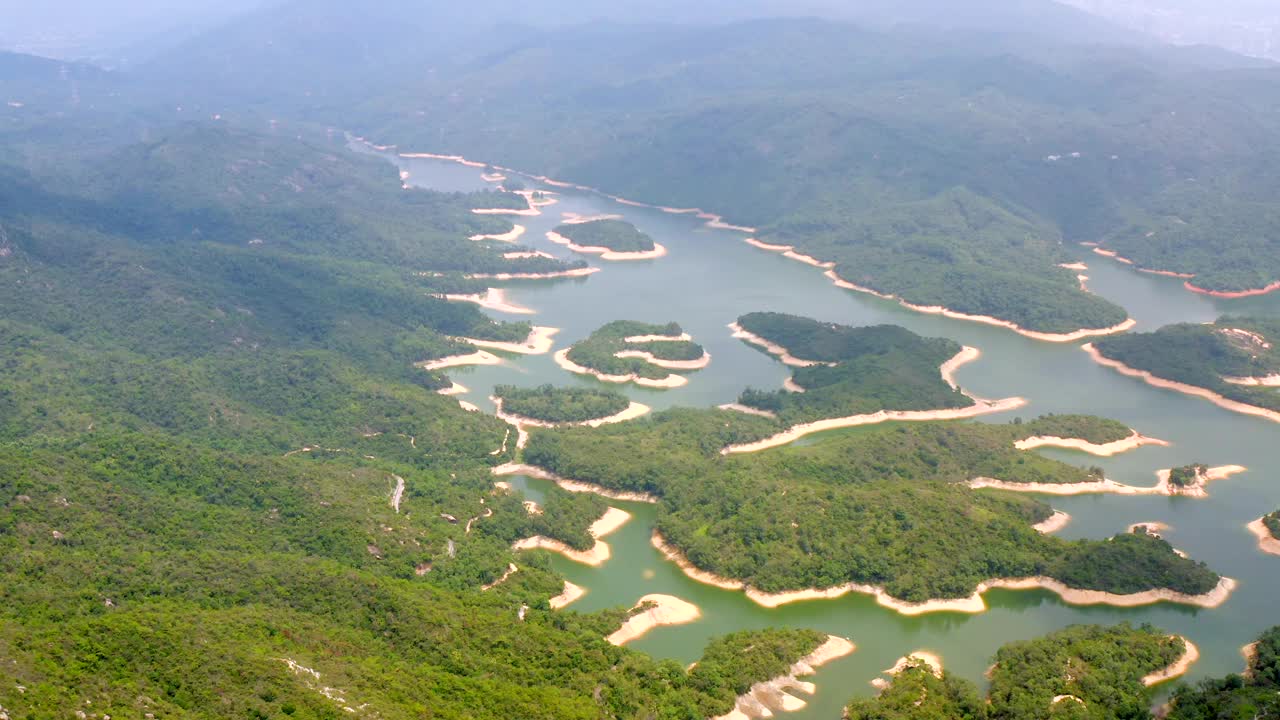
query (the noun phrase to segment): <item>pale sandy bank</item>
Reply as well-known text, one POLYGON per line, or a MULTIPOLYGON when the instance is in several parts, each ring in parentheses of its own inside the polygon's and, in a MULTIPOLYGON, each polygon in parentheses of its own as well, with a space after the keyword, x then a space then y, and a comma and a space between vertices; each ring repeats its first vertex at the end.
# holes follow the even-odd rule
POLYGON ((763 410, 747 406, 737 403, 728 403, 717 406, 719 409, 733 411, 761 417, 776 419, 777 415, 771 411, 763 410))
POLYGON ((500 173, 481 173, 481 179, 486 182, 493 183, 501 182, 507 179, 507 176, 500 173))
POLYGON ((1063 263, 1058 265, 1058 267, 1070 270, 1079 271, 1088 271, 1088 265, 1082 262, 1075 262, 1073 263, 1063 263))
POLYGON ((519 475, 548 480, 556 483, 561 488, 570 492, 586 492, 596 494, 606 498, 628 502, 641 502, 655 504, 659 501, 656 496, 643 493, 610 490, 597 485, 561 477, 542 468, 526 464, 509 463, 492 468, 491 473, 496 476, 519 475))
POLYGON ((666 389, 680 387, 688 383, 688 379, 680 375, 670 374, 665 378, 656 380, 642 377, 634 373, 626 375, 610 375, 576 364, 567 358, 570 347, 557 352, 554 356, 554 360, 561 368, 573 373, 592 376, 604 382, 619 384, 633 382, 641 386, 662 389, 666 389))
POLYGON ((503 402, 501 398, 491 397, 497 409, 495 413, 497 417, 522 429, 531 427, 546 428, 581 426, 593 427, 624 422, 641 417, 651 412, 651 407, 634 401, 624 410, 613 415, 584 421, 556 423, 538 420, 507 412, 503 408, 503 402))
POLYGON ((493 208, 487 208, 473 209, 472 213, 480 215, 508 215, 528 217, 540 216, 542 212, 539 208, 540 205, 552 204, 554 201, 539 203, 535 203, 530 192, 524 191, 517 194, 524 198, 529 207, 525 209, 493 208))
POLYGON ((505 572, 498 578, 491 583, 482 586, 480 590, 485 591, 490 590, 500 585, 510 578, 514 573, 518 572, 518 567, 514 564, 509 564, 505 572))
POLYGON ((1067 513, 1055 510, 1049 518, 1032 526, 1037 531, 1043 534, 1050 534, 1058 531, 1066 527, 1071 522, 1071 516, 1067 513))
POLYGON ((667 335, 647 335, 629 336, 624 338, 624 342, 629 343, 675 342, 692 342, 692 336, 687 333, 683 333, 677 336, 667 335))
POLYGON ((541 258, 555 260, 555 256, 539 250, 533 251, 522 251, 508 252, 503 254, 503 259, 530 259, 541 258))
POLYGON ((570 239, 553 231, 548 231, 545 236, 552 242, 566 246, 569 250, 584 254, 598 255, 602 260, 611 261, 630 261, 655 259, 663 257, 667 254, 666 248, 655 241, 653 250, 623 252, 600 246, 584 246, 576 244, 570 239))
MULTIPOLYGON (((936 654, 926 650, 916 650, 898 659, 893 666, 882 671, 884 675, 895 676, 907 669, 921 664, 925 665, 936 678, 942 678, 944 669, 943 660, 936 654)), ((877 687, 882 685, 873 682, 877 687)))
POLYGON ((501 234, 480 234, 468 237, 472 241, 481 241, 490 240, 502 242, 514 243, 527 231, 524 225, 515 224, 512 230, 501 234))
POLYGON ((703 355, 698 359, 686 361, 676 361, 657 358, 651 352, 636 350, 625 350, 614 353, 614 357, 623 359, 630 358, 642 359, 651 364, 665 369, 678 370, 697 370, 706 368, 711 363, 711 355, 704 351, 703 355))
POLYGON ((1139 267, 1131 260, 1120 256, 1114 251, 1106 250, 1093 245, 1093 252, 1099 255, 1110 258, 1118 262, 1131 266, 1139 272, 1155 275, 1185 279, 1195 278, 1195 274, 1161 270, 1151 269, 1139 267))
POLYGON ((1144 686, 1153 686, 1184 675, 1199 658, 1200 654, 1197 646, 1183 636, 1172 636, 1184 642, 1184 651, 1181 657, 1171 665, 1165 668, 1144 676, 1141 681, 1144 686))
POLYGON ((1260 387, 1280 387, 1280 374, 1258 377, 1223 377, 1224 381, 1231 384, 1260 387))
POLYGON ((975 322, 1009 329, 1028 338, 1049 342, 1064 343, 1088 338, 1113 334, 1128 330, 1136 325, 1136 320, 1130 318, 1112 327, 1093 329, 1081 329, 1068 333, 1047 333, 1025 329, 1011 322, 987 316, 972 315, 951 310, 941 306, 923 306, 910 303, 896 296, 883 293, 851 283, 839 277, 834 270, 828 270, 825 274, 838 287, 873 295, 880 298, 897 302, 907 309, 927 314, 938 314, 948 318, 975 322))
POLYGON ((818 365, 833 366, 837 363, 805 360, 792 355, 789 350, 762 337, 744 329, 735 321, 727 326, 732 332, 732 337, 736 338, 757 346, 763 349, 770 354, 777 356, 784 364, 794 367, 808 367, 818 365))
POLYGON ((577 550, 560 541, 542 536, 536 536, 520 540, 513 544, 513 550, 543 549, 560 554, 573 561, 596 567, 604 564, 611 556, 611 547, 600 539, 617 530, 631 518, 630 514, 617 508, 609 507, 603 516, 592 524, 588 531, 596 540, 592 548, 586 551, 577 550))
POLYGON ((452 382, 450 386, 436 391, 440 395, 450 396, 469 393, 469 389, 462 385, 456 382, 452 382))
POLYGON ((502 359, 481 349, 476 352, 469 354, 452 356, 418 363, 417 366, 425 370, 434 370, 467 365, 497 365, 502 363, 502 359))
POLYGON ((817 668, 836 659, 847 656, 856 650, 856 646, 847 639, 835 636, 828 636, 827 640, 812 652, 794 663, 785 674, 755 684, 736 699, 733 710, 712 720, 747 720, 773 717, 776 712, 793 712, 804 708, 807 703, 793 694, 798 691, 812 696, 816 691, 816 685, 798 678, 814 674, 817 668))
POLYGON ((1130 525, 1126 528, 1126 532, 1132 533, 1140 530, 1148 534, 1159 537, 1161 532, 1169 530, 1170 526, 1165 523, 1157 521, 1136 523, 1130 525))
POLYGON ((1158 377, 1147 371, 1136 369, 1104 356, 1091 343, 1081 346, 1098 364, 1111 368, 1124 375, 1141 379, 1154 387, 1173 390, 1205 399, 1221 407, 1235 412, 1257 416, 1276 422, 1280 422, 1280 412, 1232 400, 1210 390, 1158 377))
POLYGON ((583 588, 565 580, 563 591, 558 595, 552 597, 548 600, 552 610, 559 610, 571 604, 585 595, 587 591, 583 588))
POLYGON ((1011 491, 1063 496, 1088 494, 1148 495, 1178 496, 1196 498, 1205 498, 1209 496, 1205 486, 1210 481, 1224 479, 1248 469, 1237 464, 1211 468, 1197 475, 1198 483, 1185 487, 1173 486, 1169 481, 1171 469, 1157 471, 1158 484, 1150 487, 1131 486, 1106 479, 1077 483, 1017 483, 982 477, 976 478, 968 483, 971 488, 978 489, 987 488, 1011 491))
POLYGON ((587 224, 593 222, 611 220, 622 220, 625 216, 618 214, 604 214, 586 215, 570 212, 564 212, 562 215, 562 224, 569 225, 587 224))
POLYGON ((792 393, 802 393, 806 392, 804 388, 795 382, 794 378, 789 378, 784 379, 783 385, 783 389, 792 393))
POLYGON ((1251 289, 1240 291, 1218 291, 1210 290, 1198 287, 1188 280, 1184 283, 1184 287, 1188 290, 1196 293, 1218 298, 1229 299, 1235 299, 1252 297, 1266 295, 1280 290, 1280 281, 1273 282, 1261 288, 1251 289))
POLYGON ((1280 541, 1273 537, 1264 523, 1263 518, 1250 522, 1247 527, 1255 536, 1258 540, 1259 549, 1265 553, 1276 555, 1280 555, 1280 541))
POLYGON ((504 290, 499 288, 489 288, 485 294, 445 294, 437 296, 449 301, 474 303, 485 309, 509 314, 528 315, 536 314, 535 310, 507 301, 504 290))
POLYGON ((975 347, 963 346, 961 351, 940 366, 940 374, 943 380, 954 390, 960 390, 959 386, 954 376, 955 372, 961 367, 978 359, 981 357, 981 351, 975 347))
POLYGON ((743 241, 757 248, 772 252, 780 253, 785 257, 811 266, 826 269, 831 269, 835 267, 835 263, 821 261, 811 256, 797 252, 793 245, 782 245, 765 243, 754 238, 748 238, 743 241))
POLYGON ((584 277, 599 272, 600 268, 588 267, 558 271, 538 273, 526 272, 502 273, 477 273, 465 275, 467 279, 521 280, 535 280, 584 277))
POLYGON ((964 598, 908 602, 892 597, 881 587, 852 583, 825 589, 813 589, 776 593, 766 593, 747 586, 740 581, 724 578, 696 568, 675 548, 669 544, 655 531, 651 539, 652 545, 693 580, 726 590, 742 590, 750 600, 764 607, 773 608, 796 602, 838 598, 853 592, 873 596, 878 604, 909 617, 936 612, 983 613, 987 608, 982 595, 992 589, 1026 590, 1043 589, 1057 594, 1063 602, 1073 605, 1107 605, 1119 607, 1134 607, 1167 602, 1211 608, 1220 606, 1235 588, 1236 581, 1223 577, 1214 589, 1202 595, 1190 595, 1166 589, 1158 589, 1126 595, 1071 588, 1052 578, 1044 577, 993 579, 979 584, 971 596, 964 598))
POLYGON ((657 627, 690 623, 696 621, 701 615, 699 608, 691 603, 671 595, 651 594, 641 598, 632 610, 644 609, 631 616, 619 629, 606 638, 609 643, 620 646, 644 635, 657 627))
POLYGON ((534 326, 530 334, 523 343, 515 343, 474 339, 463 337, 459 339, 481 348, 526 355, 540 355, 550 352, 554 343, 553 336, 560 332, 559 328, 539 326, 534 326))
POLYGON ((1036 436, 1017 441, 1013 444, 1018 450, 1027 450, 1042 447, 1053 447, 1067 449, 1078 450, 1097 456, 1107 457, 1139 448, 1146 445, 1167 446, 1171 445, 1167 441, 1146 437, 1134 430, 1131 436, 1124 439, 1103 444, 1095 444, 1082 439, 1074 438, 1062 438, 1054 436, 1036 436))

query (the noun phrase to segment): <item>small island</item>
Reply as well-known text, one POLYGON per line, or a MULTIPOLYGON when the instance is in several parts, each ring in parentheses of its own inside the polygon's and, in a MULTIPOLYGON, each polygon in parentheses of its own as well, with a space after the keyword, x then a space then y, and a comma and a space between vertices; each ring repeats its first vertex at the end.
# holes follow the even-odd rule
POLYGON ((587 338, 556 354, 555 359, 562 368, 578 374, 590 375, 605 382, 618 383, 633 382, 644 387, 661 388, 679 387, 687 383, 687 378, 670 371, 690 371, 705 368, 711 359, 702 346, 690 340, 677 323, 658 325, 631 321, 615 321, 598 329, 587 338))
POLYGON ((664 247, 630 223, 619 219, 585 219, 567 222, 558 226, 547 234, 548 239, 579 253, 599 255, 603 260, 641 260, 662 257, 666 252, 664 247))
POLYGON ((632 404, 626 396, 618 392, 601 388, 557 387, 548 384, 533 388, 520 388, 510 385, 500 385, 494 388, 494 397, 502 401, 502 408, 506 413, 548 424, 580 423, 612 416, 624 411, 632 404))
POLYGON ((1127 375, 1140 378, 1153 386, 1171 389, 1204 398, 1227 409, 1280 422, 1280 352, 1273 343, 1280 338, 1280 320, 1265 318, 1235 318, 1225 317, 1212 324, 1177 324, 1164 327, 1154 332, 1113 337, 1084 346, 1097 362, 1127 375))

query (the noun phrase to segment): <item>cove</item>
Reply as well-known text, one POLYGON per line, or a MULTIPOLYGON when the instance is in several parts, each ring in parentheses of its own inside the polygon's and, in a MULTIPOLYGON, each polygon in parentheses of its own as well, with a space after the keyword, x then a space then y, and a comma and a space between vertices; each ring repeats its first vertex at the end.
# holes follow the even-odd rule
MULTIPOLYGON (((1241 671, 1239 648, 1275 622, 1273 599, 1280 590, 1280 558, 1261 553, 1246 524, 1280 506, 1279 425, 1223 410, 1200 399, 1152 387, 1094 364, 1077 343, 1043 343, 1000 328, 913 312, 893 302, 834 287, 819 269, 749 245, 743 232, 710 228, 695 217, 624 205, 593 194, 525 182, 526 186, 555 191, 559 203, 542 208, 541 216, 512 218, 529 229, 517 242, 564 258, 577 257, 544 237, 566 214, 620 214, 669 250, 663 259, 622 263, 586 258, 600 272, 574 280, 501 282, 510 303, 536 310, 535 316, 491 315, 559 328, 555 349, 565 348, 611 320, 678 321, 714 358, 708 368, 690 374, 687 386, 666 390, 610 385, 656 410, 677 405, 707 407, 732 402, 744 387, 775 389, 791 374, 787 366, 733 336, 727 325, 751 310, 787 312, 850 325, 897 324, 925 336, 943 336, 982 350, 982 357, 957 371, 958 383, 979 397, 1027 397, 1027 407, 979 420, 996 423, 1053 412, 1091 413, 1120 420, 1144 434, 1170 441, 1170 447, 1150 446, 1109 458, 1047 448, 1038 451, 1078 465, 1100 465, 1116 482, 1144 486, 1155 484, 1154 470, 1193 463, 1246 465, 1250 472, 1214 484, 1210 499, 1104 496, 1048 498, 1051 505, 1072 515, 1063 537, 1106 537, 1139 522, 1163 522, 1172 528, 1161 533, 1172 543, 1240 584, 1226 604, 1212 611, 1165 604, 1130 609, 1068 606, 1046 591, 993 591, 984 596, 991 610, 981 615, 938 614, 906 618, 859 594, 765 610, 741 594, 694 583, 650 546, 655 509, 643 504, 615 503, 635 518, 609 538, 613 559, 594 569, 554 556, 553 565, 589 592, 569 608, 584 611, 630 605, 647 593, 671 594, 697 604, 703 613, 697 623, 652 631, 630 647, 686 663, 696 659, 710 637, 740 629, 780 626, 808 627, 854 640, 859 650, 820 669, 812 679, 819 689, 805 709, 780 718, 836 718, 850 696, 875 692, 869 682, 906 653, 924 648, 941 656, 948 669, 978 683, 998 646, 1076 623, 1150 622, 1193 641, 1203 652, 1187 679, 1241 671)), ((1268 296, 1229 300, 1188 293, 1178 279, 1142 274, 1079 247, 1072 258, 1088 263, 1089 289, 1125 307, 1143 332, 1174 322, 1205 322, 1225 313, 1278 314, 1280 298, 1268 296)), ((501 365, 451 369, 450 375, 470 390, 460 397, 490 412, 494 385, 593 385, 597 381, 560 370, 549 355, 505 356, 501 365)), ((390 157, 409 173, 408 184, 445 191, 470 191, 494 187, 480 177, 483 169, 444 161, 390 157)), ((545 481, 505 477, 538 501, 545 481)), ((822 442, 825 434, 803 438, 802 443, 822 442)))

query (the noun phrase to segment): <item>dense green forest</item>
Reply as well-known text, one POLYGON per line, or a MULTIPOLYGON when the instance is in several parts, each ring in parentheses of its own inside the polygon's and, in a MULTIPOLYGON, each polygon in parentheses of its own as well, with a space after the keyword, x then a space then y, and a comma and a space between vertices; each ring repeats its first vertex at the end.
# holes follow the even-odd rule
POLYGON ((654 250, 654 243, 651 237, 640 231, 632 224, 623 220, 602 219, 582 223, 564 224, 556 227, 554 231, 564 237, 569 238, 575 245, 591 247, 604 247, 617 252, 641 252, 654 250))
POLYGON ((1261 635, 1251 649, 1247 670, 1243 675, 1230 675, 1224 678, 1206 680, 1193 687, 1181 687, 1175 692, 1167 718, 1171 720, 1218 720, 1259 719, 1280 717, 1280 627, 1273 627, 1261 635))
POLYGON ((678 361, 693 361, 703 357, 705 351, 701 345, 688 340, 649 342, 628 342, 627 338, 655 335, 673 337, 681 336, 684 330, 675 322, 663 325, 621 320, 606 324, 569 348, 567 358, 577 364, 605 374, 622 376, 632 374, 651 380, 661 380, 671 375, 670 371, 639 357, 617 357, 617 353, 631 351, 648 353, 659 360, 678 361))
POLYGON ((938 670, 919 660, 896 675, 876 698, 853 701, 845 713, 850 720, 1042 720, 1046 718, 1074 718, 1080 720, 1124 720, 1149 719, 1152 690, 1141 683, 1143 676, 1169 666, 1184 654, 1184 642, 1152 627, 1115 626, 1073 626, 1036 639, 1005 644, 997 652, 989 675, 990 685, 986 699, 981 698, 975 685, 946 673, 936 676, 938 670))
POLYGON ((974 401, 942 380, 938 368, 962 349, 958 343, 944 338, 923 338, 899 326, 887 325, 857 328, 820 322, 802 317, 772 313, 755 313, 739 317, 738 324, 744 329, 788 349, 797 358, 823 363, 795 369, 792 381, 806 392, 746 390, 739 399, 740 404, 775 413, 789 425, 829 418, 865 414, 886 410, 922 410, 971 406, 974 401))
POLYGON ((730 411, 669 410, 638 421, 592 430, 574 428, 534 431, 524 459, 563 476, 616 490, 651 493, 662 498, 656 529, 697 567, 772 592, 855 583, 882 585, 894 597, 910 601, 968 596, 979 582, 995 577, 1051 576, 1072 587, 1128 593, 1159 587, 1195 594, 1210 591, 1220 579, 1202 564, 1178 557, 1164 540, 1141 534, 1120 535, 1108 541, 1065 541, 1036 532, 1031 525, 1048 518, 1053 510, 1040 500, 1017 494, 972 490, 963 482, 980 475, 1018 482, 1078 482, 1095 479, 1091 472, 1012 448, 1027 424, 1002 426, 956 423, 884 424, 843 432, 817 444, 742 455, 722 456, 720 448, 773 434, 777 422, 730 411))
POLYGON ((1280 410, 1280 390, 1228 382, 1228 378, 1259 378, 1280 374, 1280 352, 1274 344, 1280 337, 1280 321, 1270 318, 1223 317, 1213 324, 1178 324, 1166 326, 1149 333, 1138 333, 1104 339, 1095 343, 1097 350, 1104 356, 1161 378, 1211 390, 1232 400, 1273 410, 1280 410))
POLYGON ((621 393, 601 388, 540 386, 535 388, 521 388, 510 385, 499 385, 494 388, 494 396, 503 401, 503 410, 519 416, 552 423, 576 423, 610 416, 622 412, 630 405, 629 399, 621 393))
POLYGON ((1015 441, 1032 437, 1052 437, 1081 439, 1094 444, 1105 444, 1130 437, 1133 431, 1123 423, 1115 420, 1088 415, 1068 414, 1054 414, 1050 413, 1025 423, 1018 417, 1012 424, 1012 431, 1018 436, 1015 441))
POLYGON ((1265 516, 1262 520, 1263 524, 1269 531, 1272 536, 1280 541, 1280 509, 1265 516))
POLYGON ((701 658, 689 672, 691 685, 715 701, 704 705, 704 716, 719 717, 733 708, 736 697, 746 693, 754 683, 788 674, 791 666, 820 646, 828 638, 823 634, 809 629, 773 629, 764 631, 738 631, 717 639, 708 645, 701 658))

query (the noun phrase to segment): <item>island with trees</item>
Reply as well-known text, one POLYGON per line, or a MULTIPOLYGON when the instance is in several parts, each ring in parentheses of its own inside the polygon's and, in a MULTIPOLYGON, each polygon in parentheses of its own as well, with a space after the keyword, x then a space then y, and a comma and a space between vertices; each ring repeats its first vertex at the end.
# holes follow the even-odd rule
POLYGON ((1266 553, 1274 555, 1280 555, 1280 509, 1250 523, 1247 527, 1257 538, 1259 549, 1266 553))
POLYGON ((510 385, 495 386, 494 397, 502 401, 504 412, 545 423, 581 423, 618 414, 627 409, 631 403, 627 397, 619 392, 598 387, 556 387, 548 384, 532 388, 521 388, 510 385))
POLYGON ((598 255, 605 260, 631 260, 656 258, 665 254, 665 248, 626 220, 607 218, 597 219, 589 219, 561 224, 547 234, 548 238, 554 242, 564 245, 575 252, 598 255))
POLYGON ((611 322, 593 332, 589 337, 556 354, 556 360, 565 369, 575 373, 593 376, 605 382, 621 383, 632 382, 643 386, 660 388, 677 387, 687 383, 687 378, 677 373, 701 369, 709 364, 710 356, 702 346, 692 341, 676 322, 660 325, 625 320, 611 322))

